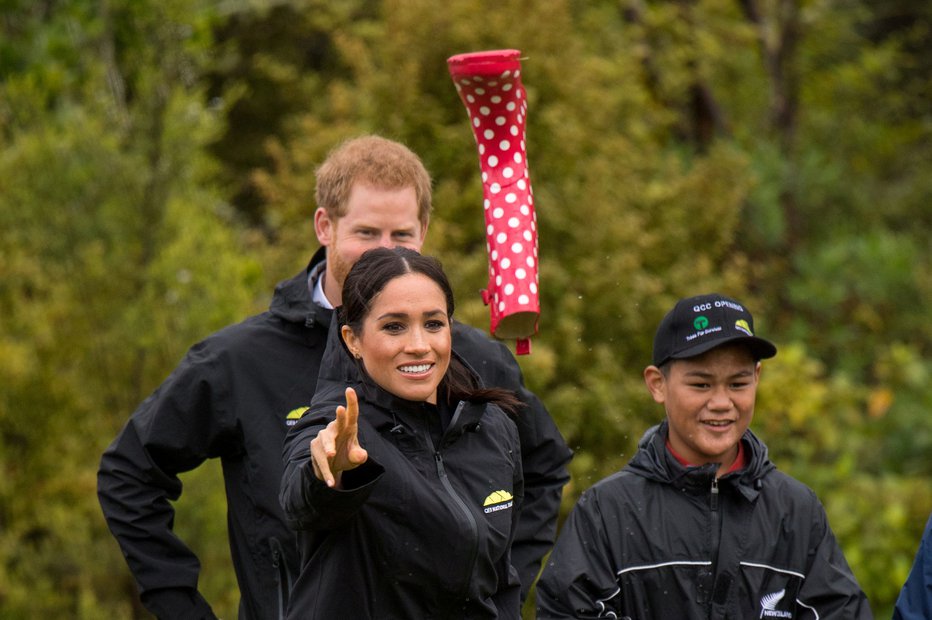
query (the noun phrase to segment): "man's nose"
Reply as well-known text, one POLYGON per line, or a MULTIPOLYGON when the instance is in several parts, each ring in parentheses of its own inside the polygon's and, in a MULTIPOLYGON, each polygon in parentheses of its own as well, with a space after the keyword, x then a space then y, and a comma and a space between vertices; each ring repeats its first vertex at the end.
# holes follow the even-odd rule
POLYGON ((385 248, 392 249, 397 246, 390 233, 385 233, 380 236, 379 241, 379 246, 385 248))

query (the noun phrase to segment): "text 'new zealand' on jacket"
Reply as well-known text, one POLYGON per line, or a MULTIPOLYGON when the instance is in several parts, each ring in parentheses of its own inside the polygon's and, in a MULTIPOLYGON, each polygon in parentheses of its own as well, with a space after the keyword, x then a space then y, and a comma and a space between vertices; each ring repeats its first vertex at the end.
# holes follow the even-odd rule
POLYGON ((312 407, 287 434, 284 449, 285 470, 280 498, 287 518, 298 531, 302 568, 291 597, 289 618, 519 618, 520 584, 509 555, 523 492, 520 447, 515 422, 496 406, 470 402, 450 403, 455 412, 442 437, 431 438, 429 417, 439 415, 432 404, 407 402, 386 392, 367 379, 360 380, 355 365, 342 345, 333 343, 337 330, 333 327, 312 407), (344 390, 348 385, 355 388, 359 397, 358 441, 368 452, 368 462, 342 475, 342 490, 332 490, 314 476, 309 459, 309 442, 333 417, 337 405, 345 404, 344 390))

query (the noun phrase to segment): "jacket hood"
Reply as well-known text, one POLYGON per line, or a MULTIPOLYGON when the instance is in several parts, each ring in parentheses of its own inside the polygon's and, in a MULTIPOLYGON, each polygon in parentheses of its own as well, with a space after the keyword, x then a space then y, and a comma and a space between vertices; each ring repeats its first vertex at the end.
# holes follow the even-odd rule
POLYGON ((326 261, 326 249, 322 247, 315 252, 309 263, 307 268, 288 280, 281 281, 276 285, 269 311, 273 315, 291 323, 303 323, 309 327, 316 323, 325 326, 329 325, 332 311, 324 308, 314 303, 308 284, 309 278, 313 278, 315 282, 317 277, 322 276, 326 261))
MULTIPOLYGON (((637 452, 625 469, 640 476, 659 482, 673 485, 684 490, 699 488, 707 489, 718 468, 717 464, 708 464, 697 467, 684 467, 670 454, 666 447, 666 440, 668 433, 668 423, 666 420, 646 431, 639 441, 637 452)), ((759 493, 761 479, 776 467, 769 459, 767 446, 749 429, 742 435, 747 461, 746 466, 739 471, 721 477, 722 482, 733 484, 748 500, 753 501, 759 493)))

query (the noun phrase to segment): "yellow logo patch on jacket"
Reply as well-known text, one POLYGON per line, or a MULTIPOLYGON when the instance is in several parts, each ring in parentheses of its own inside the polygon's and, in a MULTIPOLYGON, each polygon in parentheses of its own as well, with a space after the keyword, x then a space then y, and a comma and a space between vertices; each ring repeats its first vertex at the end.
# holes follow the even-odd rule
POLYGON ((311 408, 307 406, 303 406, 298 408, 294 409, 287 414, 286 419, 286 426, 292 426, 311 408))
POLYGON ((498 511, 511 508, 513 504, 513 498, 512 494, 504 490, 500 490, 492 493, 484 500, 484 512, 487 514, 498 511))

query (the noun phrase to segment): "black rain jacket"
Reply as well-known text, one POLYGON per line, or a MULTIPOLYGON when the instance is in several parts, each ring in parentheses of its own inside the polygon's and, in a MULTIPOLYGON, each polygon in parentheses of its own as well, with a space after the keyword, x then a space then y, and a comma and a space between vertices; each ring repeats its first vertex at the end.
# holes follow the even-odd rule
POLYGON ((509 555, 523 493, 520 447, 515 422, 496 406, 479 403, 450 403, 452 419, 442 435, 429 429, 440 420, 435 406, 398 399, 360 375, 352 358, 337 340, 336 320, 312 407, 287 435, 283 455, 285 467, 280 498, 288 519, 299 532, 303 568, 291 596, 289 618, 419 619, 518 618, 520 611, 520 585, 509 555), (330 489, 314 475, 309 456, 309 442, 333 419, 336 406, 345 404, 345 387, 353 386, 359 397, 358 443, 369 452, 366 464, 342 474, 342 489, 330 489))
POLYGON ((820 501, 808 487, 777 470, 768 458, 766 446, 749 430, 743 437, 747 458, 746 468, 715 479, 717 464, 684 468, 666 450, 667 422, 647 432, 630 464, 585 491, 562 529, 538 583, 537 596, 539 619, 568 618, 690 619, 745 620, 749 618, 847 620, 872 618, 870 608, 836 541, 820 501))
MULTIPOLYGON (((230 547, 241 596, 239 615, 242 620, 272 620, 282 617, 299 563, 294 532, 286 525, 278 497, 282 473, 281 449, 289 421, 308 407, 314 395, 332 313, 312 303, 307 277, 323 268, 325 253, 321 247, 305 270, 277 286, 269 310, 219 331, 193 346, 169 377, 136 410, 101 459, 98 475, 98 496, 109 527, 118 542, 139 587, 144 606, 157 617, 175 620, 210 618, 215 616, 197 589, 200 565, 194 551, 173 533, 174 502, 183 493, 179 474, 195 469, 211 457, 221 461, 227 498, 230 547)), ((562 488, 569 479, 566 466, 572 456, 551 417, 537 397, 524 387, 520 369, 506 347, 475 328, 454 324, 454 347, 488 384, 515 390, 526 404, 519 421, 525 482, 525 506, 512 553, 525 596, 555 533, 562 488)))

